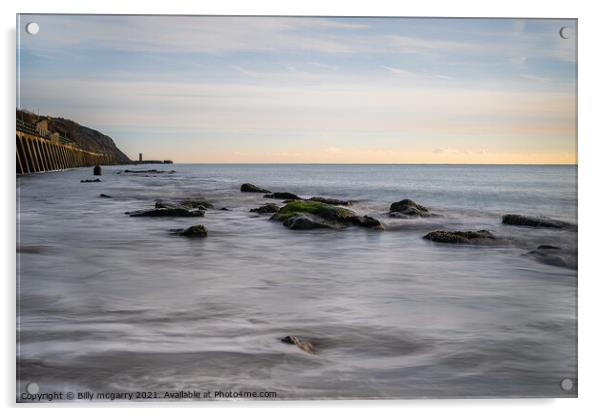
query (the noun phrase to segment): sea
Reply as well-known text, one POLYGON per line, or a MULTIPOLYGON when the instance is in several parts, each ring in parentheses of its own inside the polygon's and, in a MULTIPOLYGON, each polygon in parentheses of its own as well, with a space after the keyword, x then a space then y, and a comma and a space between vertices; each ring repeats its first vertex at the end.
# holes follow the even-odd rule
POLYGON ((72 393, 73 400, 89 400, 82 392, 109 394, 93 400, 264 400, 551 397, 577 396, 577 229, 543 229, 502 225, 503 214, 543 216, 577 225, 577 167, 573 165, 371 165, 271 164, 175 164, 169 165, 102 166, 101 183, 80 183, 92 177, 92 167, 18 176, 17 187, 17 401, 34 401, 33 393, 72 393), (251 213, 250 209, 275 201, 260 194, 239 192, 241 184, 249 182, 272 191, 288 191, 304 197, 321 196, 354 201, 350 209, 382 221, 385 231, 354 227, 344 229, 290 230, 268 216, 251 213), (153 207, 156 200, 203 199, 214 204, 201 218, 163 218, 131 217, 124 213, 153 207), (498 239, 487 245, 440 244, 422 238, 427 232, 438 230, 490 230, 498 239), (390 218, 389 204, 408 198, 428 207, 436 216, 421 218, 390 218), (558 246, 565 257, 562 264, 531 255, 542 244, 558 246), (207 238, 185 238, 171 231, 202 223, 208 230, 207 238), (280 341, 290 334, 313 344, 314 354, 280 341), (124 170, 158 169, 158 173, 128 173, 124 170))

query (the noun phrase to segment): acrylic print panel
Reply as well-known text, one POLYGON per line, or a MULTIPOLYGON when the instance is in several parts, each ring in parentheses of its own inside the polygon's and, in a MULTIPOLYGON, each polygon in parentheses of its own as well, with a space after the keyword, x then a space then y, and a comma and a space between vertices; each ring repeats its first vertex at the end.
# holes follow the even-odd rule
POLYGON ((576 20, 403 18, 35 15, 18 15, 18 89, 16 121, 18 256, 17 283, 17 398, 18 402, 204 400, 379 399, 477 397, 577 397, 577 287, 576 20))

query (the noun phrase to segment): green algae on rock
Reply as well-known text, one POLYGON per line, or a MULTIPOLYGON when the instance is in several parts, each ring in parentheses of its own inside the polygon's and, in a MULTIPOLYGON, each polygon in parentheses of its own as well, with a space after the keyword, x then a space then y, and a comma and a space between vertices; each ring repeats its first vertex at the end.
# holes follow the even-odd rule
POLYGON ((304 229, 321 228, 342 229, 349 225, 356 225, 369 228, 382 229, 383 227, 379 221, 373 218, 365 216, 359 216, 351 210, 337 206, 315 201, 303 200, 299 200, 289 202, 270 218, 273 220, 280 221, 286 226, 292 229, 304 229))

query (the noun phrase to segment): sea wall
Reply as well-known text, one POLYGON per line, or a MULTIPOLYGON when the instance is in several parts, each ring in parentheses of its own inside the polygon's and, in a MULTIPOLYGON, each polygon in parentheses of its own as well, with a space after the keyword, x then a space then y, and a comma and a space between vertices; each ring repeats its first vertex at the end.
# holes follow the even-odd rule
POLYGON ((17 130, 16 133, 16 170, 17 174, 23 174, 66 169, 78 167, 91 166, 105 164, 113 164, 118 163, 114 156, 106 154, 88 151, 79 148, 69 143, 62 143, 58 140, 51 140, 17 130))

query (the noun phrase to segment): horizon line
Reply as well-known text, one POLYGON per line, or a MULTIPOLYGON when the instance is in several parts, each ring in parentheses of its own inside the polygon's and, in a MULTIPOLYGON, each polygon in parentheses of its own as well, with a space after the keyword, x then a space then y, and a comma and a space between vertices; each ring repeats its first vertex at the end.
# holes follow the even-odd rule
MULTIPOLYGON (((179 162, 173 161, 173 164, 196 164, 219 165, 227 164, 234 165, 453 165, 473 165, 477 166, 481 165, 486 166, 490 165, 509 166, 578 166, 578 162, 572 163, 431 163, 427 162, 419 163, 406 163, 402 162, 398 163, 377 163, 355 162, 272 162, 179 162)), ((132 162, 136 162, 133 159, 132 162)))

